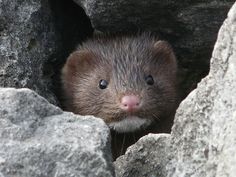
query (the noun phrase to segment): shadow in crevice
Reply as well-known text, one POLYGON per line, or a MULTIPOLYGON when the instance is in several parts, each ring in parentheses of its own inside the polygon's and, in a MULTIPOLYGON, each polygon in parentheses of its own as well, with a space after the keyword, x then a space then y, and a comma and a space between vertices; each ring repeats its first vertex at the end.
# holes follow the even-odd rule
POLYGON ((63 99, 61 93, 60 72, 69 54, 74 50, 75 50, 76 46, 85 40, 89 37, 91 37, 93 33, 93 29, 90 20, 86 15, 83 9, 78 5, 71 0, 49 0, 50 6, 52 13, 54 21, 54 25, 57 33, 58 39, 58 50, 57 52, 48 63, 45 63, 45 74, 46 76, 48 71, 53 72, 52 76, 53 86, 52 90, 53 90, 59 101, 59 103, 63 99))

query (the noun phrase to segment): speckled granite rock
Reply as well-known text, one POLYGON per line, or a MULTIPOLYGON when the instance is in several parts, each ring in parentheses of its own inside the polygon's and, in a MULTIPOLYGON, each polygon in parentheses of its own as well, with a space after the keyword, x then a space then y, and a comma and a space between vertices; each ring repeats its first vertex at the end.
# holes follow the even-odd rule
POLYGON ((109 138, 109 129, 101 119, 94 118, 90 116, 84 117, 64 112, 60 109, 52 105, 32 91, 25 89, 12 89, 6 88, 0 90, 0 176, 9 177, 44 177, 55 176, 62 177, 69 176, 92 177, 97 176, 101 177, 108 176, 114 176, 114 171, 112 165, 109 138))
POLYGON ((58 47, 57 43, 58 37, 56 34, 53 24, 53 20, 51 15, 51 11, 49 7, 48 1, 32 0, 16 0, 12 1, 2 0, 0 2, 0 87, 17 87, 15 88, 27 87, 32 89, 49 100, 51 103, 57 103, 54 95, 51 91, 51 76, 50 69, 47 65, 48 62, 53 59, 53 56, 58 47))
POLYGON ((221 28, 215 46, 211 61, 211 67, 209 75, 201 81, 196 90, 191 93, 188 97, 181 105, 177 112, 175 123, 173 130, 173 149, 176 154, 175 158, 171 162, 168 168, 172 170, 175 165, 175 169, 171 172, 169 176, 177 175, 188 176, 212 176, 216 177, 229 176, 235 176, 236 172, 236 168, 234 164, 236 163, 236 131, 236 88, 236 16, 236 3, 228 14, 228 17, 221 28))
POLYGON ((165 170, 165 166, 167 162, 168 158, 166 157, 170 148, 170 135, 166 134, 150 134, 146 136, 145 136, 127 150, 125 155, 120 157, 114 162, 116 171, 116 176, 129 177, 166 177, 167 174, 165 170))

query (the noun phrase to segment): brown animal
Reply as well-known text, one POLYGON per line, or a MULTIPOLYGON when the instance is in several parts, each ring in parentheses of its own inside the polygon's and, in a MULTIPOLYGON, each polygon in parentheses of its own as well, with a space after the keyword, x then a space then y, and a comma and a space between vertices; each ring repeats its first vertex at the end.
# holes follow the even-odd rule
POLYGON ((177 67, 175 55, 171 47, 166 41, 162 41, 147 32, 142 34, 130 36, 109 36, 105 35, 96 37, 85 42, 81 45, 69 56, 65 65, 62 71, 62 76, 63 88, 65 96, 65 109, 81 115, 92 115, 102 118, 112 130, 113 153, 115 157, 123 153, 127 146, 135 142, 140 137, 150 132, 170 132, 174 114, 177 106, 176 91, 176 77, 177 67))

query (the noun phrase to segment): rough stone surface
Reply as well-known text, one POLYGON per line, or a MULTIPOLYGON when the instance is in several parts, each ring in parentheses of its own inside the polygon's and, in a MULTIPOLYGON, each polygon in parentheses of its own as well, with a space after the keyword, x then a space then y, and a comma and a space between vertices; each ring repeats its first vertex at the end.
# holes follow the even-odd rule
POLYGON ((179 61, 181 89, 184 96, 192 90, 200 80, 204 76, 209 72, 209 61, 211 54, 217 35, 217 33, 230 8, 235 1, 233 0, 228 0, 224 1, 220 0, 190 1, 170 0, 166 1, 154 0, 118 0, 114 1, 106 0, 73 0, 85 9, 86 14, 88 15, 94 28, 97 30, 104 32, 132 32, 142 30, 155 32, 168 41, 173 45, 179 61))
POLYGON ((137 143, 132 146, 128 148, 125 155, 120 157, 119 158, 118 160, 114 162, 115 167, 116 176, 129 177, 162 177, 166 177, 165 167, 166 161, 166 153, 169 153, 165 150, 169 150, 170 143, 168 140, 170 135, 166 134, 160 134, 156 135, 154 134, 150 134, 146 136, 145 136, 138 141, 137 143), (158 161, 155 160, 158 159, 158 161))
POLYGON ((116 171, 122 171, 116 176, 129 176, 135 171, 138 177, 141 173, 143 169, 140 165, 135 165, 150 160, 143 166, 144 170, 149 164, 158 163, 162 163, 160 168, 156 167, 156 176, 151 173, 145 176, 189 177, 234 177, 236 173, 236 109, 236 32, 236 3, 228 14, 228 16, 220 30, 211 60, 211 66, 209 75, 200 82, 198 86, 181 104, 177 112, 171 135, 164 140, 159 140, 162 136, 156 134, 156 140, 151 137, 146 137, 141 141, 129 149, 124 156, 119 158, 115 163, 116 167, 116 171), (144 151, 140 154, 134 150, 144 146, 152 147, 152 144, 157 144, 159 143, 168 144, 165 147, 157 146, 156 150, 151 152, 146 151, 147 155, 143 157, 144 151), (157 155, 161 153, 161 158, 157 155), (153 153, 152 157, 148 154, 153 153), (129 164, 133 165, 131 168, 129 164))
POLYGON ((43 98, 39 96, 34 92, 27 89, 0 89, 0 177, 43 177, 56 176, 61 177, 70 176, 91 177, 98 176, 102 177, 107 176, 114 176, 112 164, 109 140, 109 130, 105 124, 101 119, 90 117, 85 117, 77 116, 71 113, 67 113, 56 107, 50 104, 43 98))
POLYGON ((171 161, 169 168, 171 169, 175 168, 170 174, 169 176, 201 176, 222 176, 235 176, 236 172, 236 168, 234 164, 236 163, 236 130, 236 78, 236 3, 230 11, 226 20, 220 30, 211 61, 211 67, 209 75, 204 79, 201 82, 196 90, 191 93, 188 97, 181 105, 177 112, 175 123, 173 130, 173 142, 174 144, 173 149, 177 156, 171 161))
POLYGON ((51 15, 51 11, 49 7, 48 1, 32 0, 16 0, 12 1, 6 0, 1 0, 0 3, 0 87, 17 87, 15 88, 25 87, 30 88, 46 98, 51 102, 56 103, 55 98, 50 89, 51 87, 51 83, 50 76, 51 78, 50 68, 45 64, 54 58, 53 57, 58 46, 57 43, 58 36, 57 38, 53 24, 53 20, 51 15))

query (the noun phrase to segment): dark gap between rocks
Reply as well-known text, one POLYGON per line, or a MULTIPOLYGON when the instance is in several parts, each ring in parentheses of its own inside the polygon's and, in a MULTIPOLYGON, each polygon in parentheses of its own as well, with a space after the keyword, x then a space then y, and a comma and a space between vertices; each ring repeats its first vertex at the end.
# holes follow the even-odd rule
POLYGON ((59 49, 55 56, 52 56, 50 63, 46 63, 44 69, 44 75, 52 75, 53 88, 52 89, 57 97, 59 101, 59 106, 61 106, 60 102, 63 99, 61 93, 60 73, 63 66, 67 58, 72 51, 75 50, 76 46, 85 40, 92 35, 93 29, 91 23, 89 19, 86 15, 83 9, 71 0, 59 0, 61 1, 53 0, 49 0, 49 1, 53 15, 56 30, 59 38, 58 45, 60 45, 59 49))

